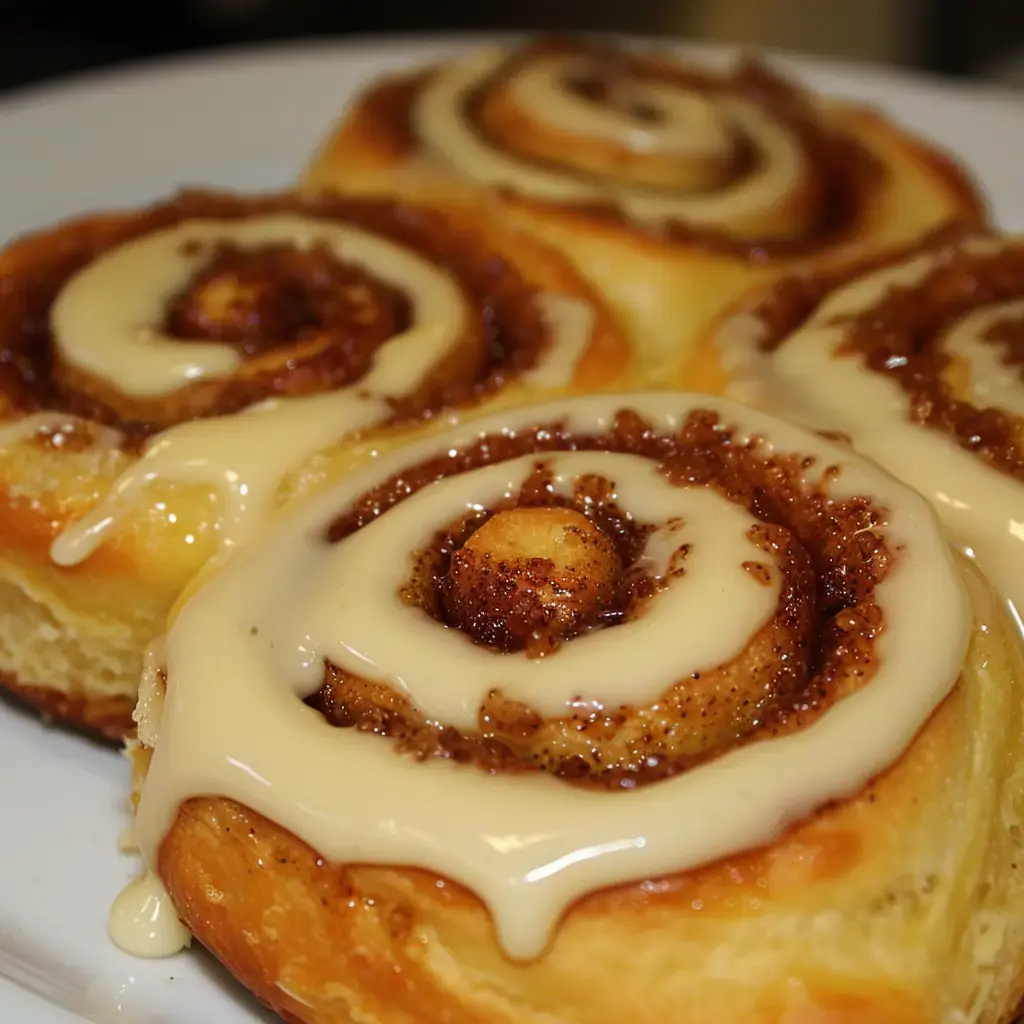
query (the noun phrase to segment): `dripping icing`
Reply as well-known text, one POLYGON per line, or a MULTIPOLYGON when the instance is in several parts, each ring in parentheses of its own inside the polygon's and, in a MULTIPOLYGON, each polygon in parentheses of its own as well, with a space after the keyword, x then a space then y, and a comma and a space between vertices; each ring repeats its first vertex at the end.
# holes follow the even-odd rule
POLYGON ((181 921, 162 883, 152 872, 147 871, 129 884, 115 899, 108 918, 108 932, 115 945, 131 955, 143 958, 162 958, 179 952, 191 944, 191 935, 181 921))

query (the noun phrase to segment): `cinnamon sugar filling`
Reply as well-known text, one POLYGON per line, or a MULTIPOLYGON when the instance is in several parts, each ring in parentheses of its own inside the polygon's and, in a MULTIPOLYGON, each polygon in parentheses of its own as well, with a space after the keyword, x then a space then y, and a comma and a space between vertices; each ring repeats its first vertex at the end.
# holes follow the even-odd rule
MULTIPOLYGON (((536 657, 557 658, 562 647, 593 629, 611 629, 642 614, 663 583, 637 563, 649 525, 631 520, 615 504, 613 480, 582 476, 570 496, 553 494, 545 485, 545 452, 600 451, 634 454, 653 460, 668 480, 679 487, 707 487, 749 511, 758 521, 751 539, 782 572, 783 582, 775 615, 731 662, 681 680, 646 707, 578 707, 568 716, 549 719, 501 695, 499 659, 494 688, 478 711, 478 729, 470 733, 426 718, 403 696, 384 684, 326 665, 322 688, 307 701, 333 724, 390 737, 400 752, 418 759, 447 757, 492 772, 544 771, 581 783, 628 789, 677 774, 741 745, 803 727, 837 699, 870 681, 877 665, 874 643, 884 624, 873 594, 895 560, 878 534, 884 514, 864 497, 835 501, 803 481, 812 462, 794 455, 776 456, 756 442, 741 445, 713 412, 694 412, 676 435, 659 434, 636 413, 620 413, 608 434, 579 436, 553 423, 513 436, 491 435, 470 448, 412 467, 363 497, 329 529, 329 540, 337 543, 434 481, 535 452, 536 470, 517 494, 499 506, 479 510, 452 523, 424 551, 408 552, 411 570, 402 598, 447 629, 457 629, 496 652, 523 650, 536 657), (555 517, 550 529, 573 532, 567 555, 562 539, 553 547, 543 525, 545 513, 555 517)), ((768 565, 752 559, 742 567, 756 579, 767 578, 768 565)), ((670 572, 686 573, 685 556, 670 572)))
MULTIPOLYGON (((1020 298, 1024 292, 1024 249, 1014 248, 981 255, 961 246, 956 232, 942 234, 905 253, 909 256, 935 249, 935 266, 924 279, 912 285, 892 287, 870 307, 837 322, 845 330, 842 352, 856 354, 871 370, 896 382, 909 400, 909 420, 942 433, 995 468, 1024 482, 1021 419, 997 407, 979 407, 955 392, 949 383, 950 357, 943 347, 944 337, 961 318, 985 306, 1020 298)), ((766 327, 759 347, 771 353, 812 316, 831 291, 885 264, 876 260, 843 273, 790 279, 774 287, 753 313, 766 327)), ((1009 318, 993 324, 981 340, 1000 347, 1002 360, 1008 365, 1024 366, 1024 326, 1019 318, 1009 318)))
MULTIPOLYGON (((598 178, 573 165, 571 152, 563 164, 541 159, 505 131, 497 135, 482 114, 489 102, 530 61, 554 55, 578 56, 592 63, 592 73, 565 82, 567 89, 599 105, 614 104, 614 84, 624 79, 690 90, 713 98, 735 96, 757 103, 797 141, 807 173, 799 203, 809 226, 794 237, 748 237, 671 218, 660 223, 637 222, 612 203, 587 199, 560 202, 516 198, 575 213, 674 244, 702 247, 756 263, 796 257, 824 247, 836 245, 855 234, 874 195, 884 186, 887 171, 858 140, 823 123, 821 114, 805 92, 756 61, 746 61, 730 72, 703 72, 665 60, 576 40, 544 38, 519 50, 471 96, 463 112, 464 119, 495 149, 510 153, 525 164, 573 173, 582 180, 598 178)), ((413 157, 420 145, 411 119, 418 97, 432 81, 432 72, 427 71, 382 83, 364 98, 366 131, 388 155, 413 157)), ((732 131, 731 153, 706 195, 734 185, 761 167, 764 156, 738 128, 732 131)), ((964 223, 979 228, 985 219, 971 184, 956 167, 935 155, 929 163, 959 198, 964 223)), ((650 110, 629 108, 624 112, 639 124, 657 123, 650 110)))

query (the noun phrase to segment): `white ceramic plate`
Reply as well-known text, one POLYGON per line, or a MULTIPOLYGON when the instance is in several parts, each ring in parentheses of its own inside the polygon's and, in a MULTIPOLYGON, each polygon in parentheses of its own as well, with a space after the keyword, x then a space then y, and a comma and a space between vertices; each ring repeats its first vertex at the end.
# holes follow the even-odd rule
MULTIPOLYGON (((375 74, 450 51, 457 44, 439 41, 361 42, 345 45, 311 45, 226 54, 80 78, 69 84, 26 91, 0 104, 0 240, 85 210, 145 202, 187 184, 255 189, 287 186, 357 85, 375 74)), ((46 727, 22 712, 0 703, 0 1021, 12 1024, 197 1024, 249 1024, 272 1019, 240 991, 207 956, 195 950, 164 961, 136 961, 113 949, 104 930, 109 903, 137 866, 116 852, 116 838, 126 823, 127 765, 116 753, 46 727)), ((1024 96, 980 90, 962 91, 908 76, 821 62, 792 62, 814 87, 886 105, 893 116, 960 154, 973 166, 989 194, 1001 226, 1024 230, 1024 193, 1019 172, 1024 163, 1024 96)))

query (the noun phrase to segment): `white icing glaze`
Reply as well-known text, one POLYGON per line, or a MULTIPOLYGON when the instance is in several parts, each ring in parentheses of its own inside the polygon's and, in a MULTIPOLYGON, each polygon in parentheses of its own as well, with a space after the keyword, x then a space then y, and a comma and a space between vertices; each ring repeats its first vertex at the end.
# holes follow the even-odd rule
MULTIPOLYGON (((876 466, 818 437, 725 400, 667 392, 580 398, 476 421, 388 455, 305 504, 254 543, 238 551, 179 610, 166 637, 167 699, 140 705, 140 726, 157 740, 138 815, 139 846, 151 866, 183 800, 212 793, 239 801, 295 833, 332 861, 421 866, 469 886, 491 910, 501 942, 517 958, 539 954, 558 916, 576 897, 607 885, 676 872, 767 842, 824 803, 851 795, 898 757, 959 676, 972 620, 953 557, 926 502, 876 466), (798 732, 739 748, 700 768, 627 793, 580 789, 541 773, 495 776, 444 760, 413 763, 380 737, 334 728, 299 699, 319 686, 320 657, 340 654, 372 676, 375 668, 342 648, 347 636, 376 645, 372 657, 395 659, 390 622, 409 628, 387 591, 412 566, 408 543, 420 540, 444 508, 453 520, 474 498, 483 503, 522 480, 522 462, 511 462, 432 485, 334 546, 325 542, 328 525, 365 491, 426 459, 457 451, 487 435, 556 422, 577 433, 606 431, 620 409, 636 409, 660 431, 676 431, 691 409, 714 409, 744 437, 766 437, 769 451, 811 454, 808 482, 823 480, 833 498, 867 494, 886 512, 883 535, 899 559, 875 592, 887 626, 876 641, 880 667, 872 681, 798 732), (369 622, 347 619, 365 600, 369 622)), ((601 697, 644 700, 672 672, 658 664, 672 649, 673 669, 743 647, 743 630, 728 617, 712 628, 703 611, 676 620, 670 648, 656 647, 637 629, 638 646, 576 639, 545 660, 490 655, 492 684, 502 689, 507 679, 550 707, 560 707, 569 684, 554 677, 550 699, 532 686, 575 647, 583 700, 608 683, 601 697)), ((477 658, 453 657, 442 626, 433 624, 436 645, 411 636, 419 664, 403 684, 412 697, 454 714, 478 696, 477 658)), ((678 499, 696 547, 724 540, 723 559, 742 558, 744 518, 729 512, 725 499, 681 489, 678 499)), ((697 591, 717 609, 753 601, 741 572, 710 553, 693 580, 672 584, 697 591)), ((597 454, 595 464, 614 468, 621 499, 644 511, 677 509, 660 484, 633 461, 597 454)), ((552 456, 567 475, 590 463, 588 457, 552 456)), ((748 604, 738 617, 751 630, 759 622, 760 606, 748 604)), ((656 552, 662 565, 675 540, 656 552)))
MULTIPOLYGON (((235 414, 183 423, 152 437, 139 460, 120 476, 105 499, 56 538, 50 553, 57 565, 77 565, 95 551, 131 504, 157 479, 204 487, 218 496, 220 544, 229 546, 244 542, 276 505, 277 489, 284 475, 311 455, 348 434, 376 425, 391 415, 388 399, 413 391, 461 338, 469 315, 460 288, 447 272, 389 241, 351 227, 299 216, 281 215, 242 221, 194 220, 128 244, 97 260, 73 279, 55 303, 53 320, 63 355, 128 394, 163 394, 205 374, 215 363, 202 363, 204 346, 179 342, 141 331, 139 324, 154 322, 166 299, 184 286, 200 258, 187 243, 229 240, 244 247, 286 241, 302 247, 321 242, 411 297, 412 327, 391 338, 376 352, 370 372, 352 386, 315 396, 269 399, 235 414)), ((594 311, 583 301, 560 295, 540 295, 542 311, 552 326, 550 341, 523 383, 554 388, 569 382, 591 337, 594 311)))
POLYGON ((437 623, 397 597, 411 570, 408 559, 393 555, 425 549, 437 532, 474 507, 488 507, 517 494, 539 459, 533 455, 445 479, 409 498, 329 552, 331 572, 316 576, 308 600, 296 604, 280 625, 268 627, 275 636, 275 672, 308 694, 321 685, 325 658, 345 670, 382 680, 409 697, 428 718, 468 730, 478 728, 478 712, 488 692, 498 684, 505 697, 523 702, 548 718, 566 714, 580 695, 599 708, 651 702, 691 672, 710 670, 729 660, 774 615, 781 579, 776 571, 767 587, 741 568, 744 561, 763 561, 766 556, 746 535, 757 520, 707 489, 679 489, 668 482, 649 459, 613 453, 565 453, 545 459, 555 493, 571 494, 574 480, 591 472, 615 483, 615 503, 637 521, 657 524, 642 556, 645 569, 668 583, 647 613, 612 630, 599 630, 574 639, 554 656, 538 660, 521 653, 505 655, 497 668, 494 654, 457 630, 439 630, 437 623), (667 579, 670 560, 681 545, 689 545, 685 576, 667 579), (626 674, 615 652, 630 644, 634 673, 626 674))
POLYGON ((985 340, 985 333, 998 322, 1024 319, 1024 299, 983 307, 962 319, 946 336, 944 346, 948 353, 965 361, 971 370, 969 385, 972 403, 980 407, 995 407, 1024 418, 1024 383, 1020 366, 1004 362, 1000 345, 985 340))
POLYGON ((199 379, 228 376, 241 363, 241 356, 230 346, 216 343, 179 340, 161 333, 152 326, 162 320, 167 303, 185 288, 194 273, 209 257, 213 244, 226 241, 244 249, 285 242, 301 249, 324 243, 343 261, 365 270, 410 295, 413 325, 408 332, 406 350, 391 368, 398 388, 422 375, 446 350, 464 328, 465 304, 457 285, 449 275, 423 258, 393 242, 357 228, 323 219, 284 214, 239 220, 190 220, 123 244, 90 262, 64 285, 53 305, 51 319, 55 343, 63 359, 114 386, 121 394, 147 397, 167 395, 199 379))
POLYGON ((524 381, 539 388, 556 388, 569 386, 573 378, 578 364, 589 346, 593 334, 596 318, 594 306, 580 299, 554 293, 546 293, 536 296, 553 341, 534 366, 523 374, 524 381))
POLYGON ((728 159, 733 149, 733 139, 729 123, 713 102, 697 93, 654 82, 624 81, 615 83, 616 107, 596 104, 564 87, 566 79, 574 75, 586 75, 590 62, 549 56, 532 62, 514 75, 510 87, 517 103, 539 121, 568 133, 604 139, 639 152, 666 152, 698 159, 728 159), (620 109, 640 104, 657 112, 659 118, 653 123, 639 123, 620 109))
POLYGON ((181 921, 162 883, 152 872, 146 872, 127 886, 115 899, 108 920, 108 931, 115 944, 127 953, 140 957, 156 958, 172 955, 190 944, 191 936, 181 921))
POLYGON ((123 472, 103 500, 65 530, 51 544, 51 559, 60 566, 80 564, 100 546, 132 504, 143 501, 146 488, 157 480, 206 487, 218 497, 218 533, 220 544, 230 546, 245 542, 275 508, 278 487, 285 474, 305 458, 347 434, 380 422, 390 411, 383 398, 367 390, 365 377, 358 387, 308 397, 265 401, 233 415, 183 423, 153 437, 139 460, 123 472))
MULTIPOLYGON (((1017 480, 986 465, 946 435, 908 420, 908 398, 895 380, 869 369, 856 354, 839 354, 845 330, 833 321, 872 307, 893 287, 914 288, 928 276, 938 257, 925 254, 858 279, 832 293, 804 323, 769 356, 758 350, 749 312, 721 329, 718 340, 730 376, 729 394, 794 418, 812 428, 837 430, 850 436, 859 451, 875 460, 930 499, 964 552, 974 558, 1015 606, 1018 616, 1024 616, 1024 488, 1017 480)), ((953 326, 941 343, 970 364, 972 393, 1019 415, 1024 401, 1024 385, 1015 370, 1000 363, 998 346, 978 340, 976 331, 1024 310, 1024 301, 981 308, 953 326)), ((997 251, 1000 244, 1021 245, 1021 240, 975 239, 965 245, 969 252, 983 256, 997 251)))
MULTIPOLYGON (((489 48, 445 65, 426 85, 413 107, 412 118, 415 131, 426 147, 458 172, 489 186, 510 188, 527 195, 552 201, 608 200, 639 222, 685 221, 698 225, 723 228, 784 202, 805 173, 802 149, 793 135, 756 104, 736 95, 723 95, 717 102, 720 117, 749 139, 761 158, 750 173, 707 194, 672 193, 588 178, 526 162, 495 148, 479 135, 463 114, 470 95, 498 70, 509 54, 500 48, 489 48)), ((564 95, 548 95, 545 104, 555 118, 569 118, 564 95)), ((549 70, 550 78, 563 73, 549 70)), ((550 91, 554 93, 558 87, 551 81, 550 91)))

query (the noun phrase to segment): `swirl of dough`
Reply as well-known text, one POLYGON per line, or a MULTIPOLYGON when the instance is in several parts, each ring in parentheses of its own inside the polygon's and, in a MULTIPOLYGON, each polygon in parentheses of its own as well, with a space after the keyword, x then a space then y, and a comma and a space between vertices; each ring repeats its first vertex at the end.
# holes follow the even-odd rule
MULTIPOLYGON (((237 222, 193 219, 123 244, 86 265, 60 290, 50 314, 58 363, 109 385, 119 403, 167 396, 200 381, 223 380, 237 374, 245 362, 249 378, 268 369, 256 355, 273 352, 272 369, 304 362, 333 343, 355 363, 367 360, 353 328, 380 326, 383 339, 373 337, 375 364, 369 376, 342 364, 337 377, 355 376, 366 391, 401 394, 411 389, 455 346, 470 325, 467 306, 455 280, 422 257, 356 226, 303 216, 276 215, 237 222), (159 329, 166 318, 179 330, 173 333, 159 329), (295 349, 281 353, 290 334, 295 349), (168 296, 175 297, 168 316, 168 296)), ((148 410, 131 418, 153 420, 148 410)))
POLYGON ((236 801, 290 830, 331 861, 418 865, 474 889, 489 907, 506 950, 514 957, 536 956, 566 905, 596 888, 682 870, 759 845, 829 801, 849 796, 894 762, 958 679, 972 623, 953 558, 925 500, 850 451, 729 402, 675 392, 578 398, 476 422, 391 454, 317 497, 201 580, 178 607, 139 704, 140 736, 153 753, 136 823, 142 851, 157 874, 162 841, 189 798, 211 794, 236 801))
POLYGON ((659 59, 550 43, 514 56, 498 48, 481 51, 445 66, 427 83, 412 110, 412 125, 425 145, 441 158, 483 184, 558 203, 608 203, 642 226, 659 227, 674 222, 711 230, 782 237, 798 236, 815 227, 820 212, 817 150, 808 140, 807 126, 794 111, 798 104, 774 102, 782 92, 762 94, 738 78, 695 72, 659 59))
MULTIPOLYGON (((963 547, 1010 598, 1020 615, 1024 614, 1024 530, 1021 525, 1024 476, 1024 243, 1019 239, 966 236, 910 252, 905 258, 858 271, 790 279, 747 302, 716 329, 715 341, 699 362, 718 361, 727 379, 726 390, 749 401, 799 417, 804 423, 843 434, 857 447, 928 497, 963 547)), ((710 381, 707 365, 695 369, 695 380, 710 381)))
MULTIPOLYGON (((95 243, 88 223, 80 226, 58 265, 24 267, 10 290, 22 299, 4 333, 3 401, 9 422, 0 431, 4 447, 35 438, 33 410, 81 423, 80 434, 92 422, 123 433, 121 448, 142 454, 115 481, 107 497, 56 539, 52 553, 57 564, 74 565, 91 555, 133 500, 156 480, 207 487, 220 497, 220 542, 237 543, 271 506, 282 477, 314 452, 353 433, 476 400, 514 384, 543 390, 571 388, 588 350, 602 342, 594 311, 582 297, 542 291, 531 285, 512 259, 500 259, 460 221, 439 211, 364 202, 251 199, 194 193, 114 225, 95 243)), ((613 367, 622 368, 622 355, 608 350, 613 367)))

